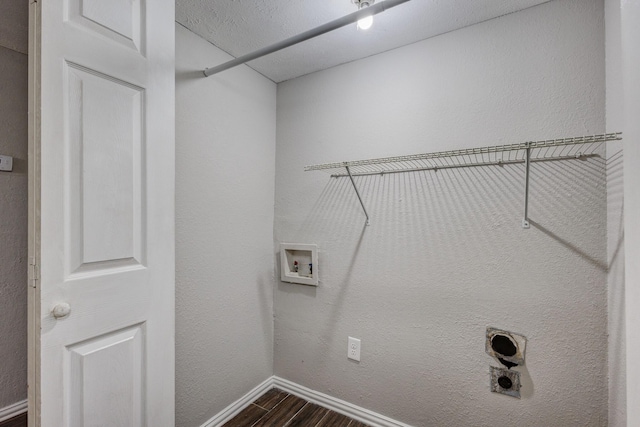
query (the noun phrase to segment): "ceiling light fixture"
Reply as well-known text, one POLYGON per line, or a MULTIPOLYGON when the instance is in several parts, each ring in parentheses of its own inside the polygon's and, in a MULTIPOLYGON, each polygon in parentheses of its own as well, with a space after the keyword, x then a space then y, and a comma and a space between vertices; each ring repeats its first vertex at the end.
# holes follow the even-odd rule
MULTIPOLYGON (((357 28, 363 30, 367 30, 372 26, 373 22, 373 15, 369 15, 357 21, 357 28)), ((374 4, 376 0, 352 0, 353 3, 357 5, 359 10, 366 8, 374 4)))

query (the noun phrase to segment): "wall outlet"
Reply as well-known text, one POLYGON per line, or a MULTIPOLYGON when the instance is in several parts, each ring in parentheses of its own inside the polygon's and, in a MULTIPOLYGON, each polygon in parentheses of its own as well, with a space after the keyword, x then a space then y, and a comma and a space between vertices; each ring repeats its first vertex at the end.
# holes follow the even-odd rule
POLYGON ((361 340, 356 338, 348 337, 348 358, 356 361, 360 361, 361 353, 361 340))

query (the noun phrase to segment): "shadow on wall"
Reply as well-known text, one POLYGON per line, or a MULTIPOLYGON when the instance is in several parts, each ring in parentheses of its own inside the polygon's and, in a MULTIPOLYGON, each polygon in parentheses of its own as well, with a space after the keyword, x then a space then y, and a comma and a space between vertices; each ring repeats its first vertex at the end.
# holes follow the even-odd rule
POLYGON ((607 165, 608 227, 609 247, 608 251, 609 291, 608 299, 609 331, 609 393, 610 409, 609 420, 611 425, 626 425, 626 405, 619 402, 626 402, 626 344, 625 307, 624 254, 624 209, 623 186, 623 155, 621 147, 608 156, 607 165))
MULTIPOLYGON (((290 235, 290 242, 319 244, 319 288, 279 283, 278 321, 286 323, 287 318, 300 320, 299 314, 286 303, 305 306, 305 319, 313 319, 313 329, 307 331, 299 324, 295 329, 301 333, 321 335, 312 341, 316 352, 328 351, 331 355, 319 359, 315 368, 319 376, 325 368, 330 376, 331 356, 336 361, 343 356, 341 340, 352 330, 375 331, 376 338, 386 350, 403 337, 406 343, 421 341, 418 349, 394 355, 394 363, 416 366, 448 360, 447 354, 476 352, 475 338, 481 338, 487 324, 499 324, 525 332, 533 339, 533 360, 537 345, 553 348, 561 343, 535 341, 565 321, 584 325, 575 343, 605 336, 606 324, 600 324, 599 316, 585 322, 582 305, 603 307, 605 287, 600 275, 607 272, 605 162, 601 154, 584 160, 537 162, 531 166, 530 199, 529 211, 533 227, 527 230, 521 228, 524 205, 524 166, 520 164, 425 171, 354 177, 371 218, 371 226, 365 226, 365 217, 348 177, 329 178, 307 216, 290 235), (439 327, 459 337, 450 347, 439 342, 442 333, 433 333, 439 327), (588 301, 575 301, 575 295, 586 293, 588 301), (427 353, 433 362, 424 362, 427 353)), ((532 398, 534 379, 525 368, 523 397, 532 398)), ((424 366, 424 381, 432 380, 433 366, 424 366)), ((572 368, 560 374, 575 378, 577 372, 572 368)), ((420 390, 420 375, 414 375, 416 393, 420 390)), ((571 363, 568 358, 559 364, 571 363)))
POLYGON ((623 186, 623 156, 622 149, 607 159, 608 196, 612 199, 617 202, 611 209, 610 214, 614 216, 612 219, 616 224, 616 228, 614 250, 610 253, 610 257, 608 261, 608 269, 614 268, 614 264, 621 259, 620 253, 623 249, 624 245, 624 221, 623 186))
MULTIPOLYGON (((358 258, 361 252, 360 249, 366 232, 368 227, 362 222, 359 237, 348 260, 346 270, 342 278, 338 278, 337 288, 337 292, 329 305, 328 323, 324 325, 324 328, 318 330, 318 334, 322 342, 332 342, 335 336, 335 331, 340 318, 339 314, 344 308, 344 304, 346 300, 345 295, 348 291, 348 286, 351 282, 354 271, 354 267, 357 263, 358 258)), ((290 294, 298 294, 314 298, 317 296, 317 286, 303 286, 279 281, 278 291, 290 294)), ((281 265, 280 252, 276 254, 277 276, 280 274, 279 269, 281 265)), ((323 260, 318 262, 321 266, 323 260)))
MULTIPOLYGON (((355 250, 348 265, 357 259, 358 248, 363 245, 373 253, 375 259, 390 258, 391 266, 403 265, 398 257, 419 253, 427 255, 457 254, 463 247, 466 252, 487 254, 496 251, 496 239, 504 243, 502 234, 507 233, 519 237, 529 237, 535 230, 523 230, 520 226, 524 208, 524 167, 520 165, 503 165, 354 177, 371 217, 371 227, 364 227, 365 217, 348 178, 330 178, 302 226, 295 234, 303 241, 306 236, 322 236, 325 253, 335 240, 352 239, 355 250)), ((586 159, 540 162, 532 164, 529 203, 529 218, 539 237, 569 249, 578 257, 604 271, 608 270, 607 260, 603 258, 601 247, 582 241, 583 231, 601 225, 593 223, 593 210, 599 207, 604 209, 606 203, 604 181, 606 161, 599 155, 586 159)), ((511 244, 525 244, 524 239, 513 238, 511 244)), ((502 262, 512 259, 508 251, 498 251, 507 256, 502 262)), ((345 278, 347 282, 353 271, 349 268, 345 278)), ((601 228, 602 239, 606 239, 606 229, 601 228)))

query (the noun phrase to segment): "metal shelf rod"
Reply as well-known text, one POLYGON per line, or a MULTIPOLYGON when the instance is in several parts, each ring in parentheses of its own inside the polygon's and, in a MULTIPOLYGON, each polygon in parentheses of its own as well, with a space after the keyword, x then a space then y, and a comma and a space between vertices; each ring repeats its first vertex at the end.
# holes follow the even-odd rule
POLYGON ((525 167, 525 179, 524 202, 524 214, 522 222, 522 228, 526 229, 530 229, 530 224, 528 218, 528 213, 529 191, 529 186, 531 155, 531 148, 526 148, 525 167))
POLYGON ((352 13, 297 35, 291 37, 282 41, 229 61, 214 67, 206 68, 203 72, 204 76, 207 77, 256 59, 305 41, 354 23, 363 18, 377 14, 411 0, 386 0, 379 3, 352 13))
POLYGON ((363 210, 366 217, 366 225, 368 226, 370 225, 370 221, 369 216, 358 189, 356 185, 352 175, 351 176, 350 168, 349 166, 345 166, 347 172, 361 205, 363 210))

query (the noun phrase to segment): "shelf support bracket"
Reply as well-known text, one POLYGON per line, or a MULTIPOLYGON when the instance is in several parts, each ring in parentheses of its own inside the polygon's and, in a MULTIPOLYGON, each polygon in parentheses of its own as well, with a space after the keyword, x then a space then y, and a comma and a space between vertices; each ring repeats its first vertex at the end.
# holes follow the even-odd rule
POLYGON ((370 221, 369 216, 358 189, 356 185, 350 170, 349 166, 345 165, 345 168, 347 172, 352 184, 358 198, 363 210, 366 217, 366 225, 368 226, 370 225, 370 221))
POLYGON ((525 177, 524 200, 524 215, 522 221, 522 229, 530 229, 530 224, 528 216, 529 190, 530 171, 531 155, 531 150, 530 145, 528 142, 527 145, 525 157, 525 177))

